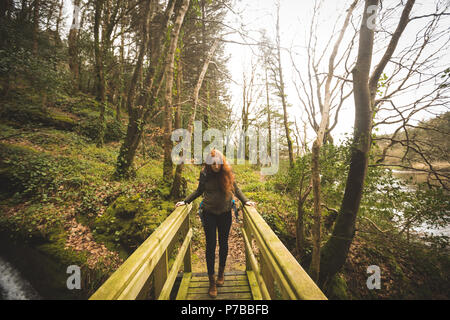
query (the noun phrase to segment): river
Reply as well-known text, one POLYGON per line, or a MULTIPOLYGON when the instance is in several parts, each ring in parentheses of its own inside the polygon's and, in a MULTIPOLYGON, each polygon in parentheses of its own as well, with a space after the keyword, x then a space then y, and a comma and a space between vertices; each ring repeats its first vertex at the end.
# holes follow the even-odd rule
POLYGON ((27 280, 23 278, 19 271, 12 265, 4 259, 5 258, 0 257, 0 300, 35 300, 40 299, 39 295, 27 280))
MULTIPOLYGON (((392 172, 395 177, 407 183, 406 190, 412 191, 416 191, 416 184, 421 183, 426 181, 427 173, 421 173, 417 171, 405 170, 399 170, 393 169, 392 172)), ((436 228, 425 223, 419 227, 415 227, 414 230, 419 233, 424 233, 429 234, 435 236, 445 236, 450 237, 450 224, 442 228, 436 228)))

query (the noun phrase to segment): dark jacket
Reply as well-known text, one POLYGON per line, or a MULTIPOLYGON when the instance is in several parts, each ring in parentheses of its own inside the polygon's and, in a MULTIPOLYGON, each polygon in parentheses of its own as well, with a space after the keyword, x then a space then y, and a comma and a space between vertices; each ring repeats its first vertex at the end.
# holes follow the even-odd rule
MULTIPOLYGON (((207 173, 203 170, 200 172, 199 183, 196 191, 195 191, 184 200, 185 203, 189 203, 193 201, 202 194, 203 196, 203 201, 202 208, 206 211, 217 215, 232 210, 231 194, 227 196, 220 185, 219 174, 214 172, 207 173)), ((235 181, 234 186, 234 194, 244 205, 248 200, 239 188, 235 181)))

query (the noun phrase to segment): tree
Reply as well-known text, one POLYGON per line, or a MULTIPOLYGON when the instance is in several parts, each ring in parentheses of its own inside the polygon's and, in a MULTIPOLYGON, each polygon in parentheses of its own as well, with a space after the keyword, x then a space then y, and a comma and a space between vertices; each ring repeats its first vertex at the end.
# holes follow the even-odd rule
POLYGON ((278 94, 281 100, 283 109, 283 122, 287 141, 289 158, 289 163, 292 168, 294 160, 293 151, 293 144, 290 135, 290 131, 288 119, 287 106, 288 108, 287 101, 285 91, 285 85, 283 75, 282 63, 281 58, 281 47, 280 24, 280 2, 278 1, 276 5, 277 6, 276 29, 276 61, 277 65, 272 69, 274 73, 275 85, 278 90, 278 94))
POLYGON ((186 13, 188 9, 190 0, 182 0, 172 30, 170 37, 170 42, 166 58, 164 75, 165 79, 165 91, 164 124, 164 153, 163 172, 163 176, 169 181, 173 179, 173 169, 171 155, 172 147, 173 147, 171 138, 172 130, 172 93, 174 69, 174 63, 175 51, 178 43, 178 39, 183 21, 186 13))
MULTIPOLYGON (((207 71, 211 60, 219 44, 219 40, 217 38, 213 44, 209 51, 203 64, 201 72, 198 77, 198 80, 193 92, 192 99, 193 103, 192 112, 187 125, 187 130, 192 133, 194 121, 196 116, 199 97, 199 93, 201 88, 207 71)), ((184 164, 182 163, 176 166, 175 174, 171 190, 171 196, 174 198, 179 198, 180 194, 181 180, 183 168, 184 164)), ((179 122, 181 103, 180 98, 176 109, 178 114, 176 118, 179 122)), ((176 128, 180 128, 182 125, 176 125, 176 128)), ((179 90, 181 86, 181 81, 178 88, 179 90)))
POLYGON ((399 40, 409 21, 409 15, 416 0, 408 0, 404 7, 397 27, 381 60, 370 77, 370 72, 372 61, 374 38, 374 31, 368 20, 372 13, 371 9, 379 6, 379 0, 366 0, 360 29, 359 46, 356 65, 352 72, 353 78, 355 109, 355 120, 349 172, 347 178, 345 191, 338 217, 330 239, 325 245, 321 254, 319 285, 325 286, 343 266, 347 257, 349 249, 355 233, 355 223, 363 191, 364 180, 366 175, 371 142, 372 121, 374 113, 374 105, 378 82, 383 71, 395 50, 399 40))
POLYGON ((147 40, 143 39, 139 51, 138 62, 135 68, 128 91, 127 106, 129 117, 129 122, 126 135, 120 149, 115 173, 115 177, 130 177, 133 173, 132 166, 136 152, 142 137, 143 128, 146 122, 160 113, 157 106, 160 90, 163 84, 163 75, 170 75, 166 80, 165 92, 165 105, 164 126, 165 130, 164 143, 165 153, 164 164, 165 172, 169 171, 171 166, 170 153, 171 149, 170 132, 172 126, 171 119, 172 112, 167 103, 171 104, 172 97, 168 98, 169 91, 173 84, 168 84, 167 80, 173 80, 173 61, 179 33, 189 4, 189 0, 170 0, 163 12, 154 11, 158 6, 157 2, 151 0, 146 2, 150 9, 144 12, 151 13, 151 23, 149 15, 145 15, 146 19, 145 28, 149 28, 151 24, 157 25, 151 34, 149 29, 145 36, 147 40), (149 56, 151 63, 142 82, 142 89, 137 96, 137 84, 142 72, 142 63, 146 54, 149 56), (172 15, 175 11, 174 26, 170 26, 172 15))
POLYGON ((323 143, 327 127, 328 127, 331 105, 331 98, 332 94, 330 86, 334 76, 335 64, 335 60, 342 40, 350 21, 350 18, 358 0, 355 0, 347 11, 347 14, 343 26, 340 31, 339 35, 329 59, 328 69, 328 73, 326 77, 324 92, 324 99, 323 106, 321 109, 321 120, 317 132, 317 137, 313 144, 312 151, 311 173, 314 205, 313 247, 312 258, 310 268, 310 274, 315 281, 317 282, 319 278, 320 260, 321 223, 321 201, 320 178, 320 172, 319 161, 320 149, 323 143))
POLYGON ((79 18, 80 0, 76 0, 72 2, 74 6, 73 12, 72 23, 71 27, 69 31, 68 42, 69 66, 72 74, 73 88, 75 92, 79 90, 79 65, 78 48, 77 39, 78 41, 79 18))

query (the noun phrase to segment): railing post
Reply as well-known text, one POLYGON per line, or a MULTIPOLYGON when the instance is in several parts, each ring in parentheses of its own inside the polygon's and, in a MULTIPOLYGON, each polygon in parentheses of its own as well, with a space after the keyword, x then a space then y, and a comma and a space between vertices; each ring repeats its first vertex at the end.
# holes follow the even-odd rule
POLYGON ((167 250, 165 250, 164 253, 161 258, 156 265, 154 271, 153 275, 154 277, 154 285, 155 297, 158 298, 166 281, 168 274, 168 257, 167 250))

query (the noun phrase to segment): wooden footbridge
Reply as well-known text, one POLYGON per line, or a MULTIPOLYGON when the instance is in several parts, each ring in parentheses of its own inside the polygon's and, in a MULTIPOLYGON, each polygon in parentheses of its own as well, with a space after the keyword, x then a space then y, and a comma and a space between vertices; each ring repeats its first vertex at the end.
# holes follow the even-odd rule
MULTIPOLYGON (((151 235, 105 282, 89 299, 94 300, 119 300, 150 299, 167 300, 171 299, 184 300, 200 300, 211 299, 208 294, 209 281, 206 273, 193 273, 191 262, 191 243, 193 234, 189 217, 192 208, 192 204, 177 207, 151 235)), ((225 284, 218 288, 218 296, 214 299, 247 300, 268 300, 272 299, 297 300, 311 299, 318 300, 327 298, 312 280, 255 209, 250 206, 245 206, 243 210, 243 225, 241 229, 246 248, 246 271, 225 272, 225 284)))

